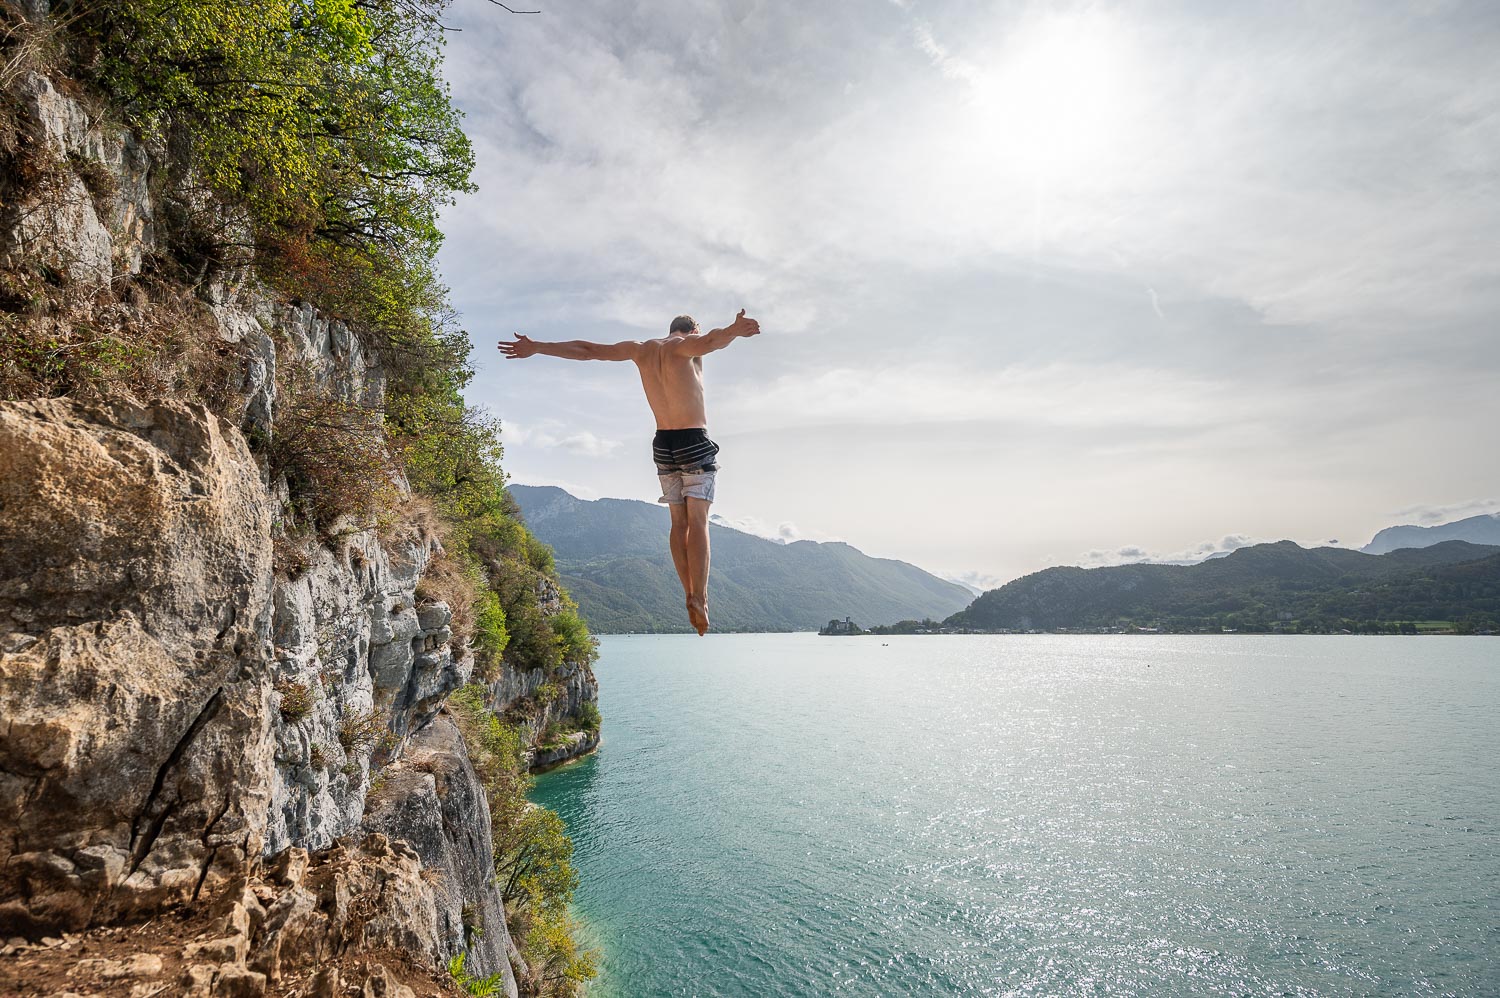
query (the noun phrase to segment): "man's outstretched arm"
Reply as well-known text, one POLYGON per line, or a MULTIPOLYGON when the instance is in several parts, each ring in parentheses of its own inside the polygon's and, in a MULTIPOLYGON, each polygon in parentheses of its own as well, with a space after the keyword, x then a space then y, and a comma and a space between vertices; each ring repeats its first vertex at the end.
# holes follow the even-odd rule
POLYGON ((729 326, 668 341, 668 350, 682 356, 701 356, 727 346, 736 337, 758 335, 760 331, 757 320, 745 318, 745 309, 741 309, 735 319, 729 326))
POLYGON ((510 359, 519 359, 539 354, 574 360, 596 360, 621 361, 634 359, 640 347, 639 341, 623 341, 611 344, 604 344, 581 340, 553 342, 536 341, 516 332, 514 341, 501 341, 498 346, 503 355, 510 359))

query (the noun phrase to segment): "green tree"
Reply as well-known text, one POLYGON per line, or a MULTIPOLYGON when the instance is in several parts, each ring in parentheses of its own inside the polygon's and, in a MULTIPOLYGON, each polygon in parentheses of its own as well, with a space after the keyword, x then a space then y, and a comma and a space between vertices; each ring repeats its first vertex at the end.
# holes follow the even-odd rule
POLYGON ((565 909, 579 880, 571 861, 573 846, 561 819, 554 811, 532 806, 502 840, 496 840, 496 873, 504 903, 533 911, 565 909))
POLYGON ((570 996, 576 994, 581 986, 596 976, 597 970, 593 953, 579 950, 576 941, 576 926, 565 910, 550 910, 539 913, 532 921, 527 937, 527 948, 538 965, 533 968, 533 973, 538 980, 540 994, 551 996, 570 996))

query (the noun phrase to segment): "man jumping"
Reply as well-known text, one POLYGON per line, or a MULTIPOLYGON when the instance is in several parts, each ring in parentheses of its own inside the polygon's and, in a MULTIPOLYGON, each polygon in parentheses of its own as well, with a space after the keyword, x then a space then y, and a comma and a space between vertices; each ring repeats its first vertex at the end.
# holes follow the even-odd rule
POLYGON ((731 325, 702 334, 691 316, 675 317, 665 338, 604 344, 585 341, 539 342, 517 333, 513 342, 501 342, 498 349, 511 360, 540 354, 574 360, 635 361, 657 428, 651 449, 664 495, 657 501, 668 504, 671 514, 670 551, 684 591, 689 619, 700 637, 709 629, 707 591, 710 557, 708 511, 713 499, 719 447, 708 437, 701 357, 728 345, 736 337, 758 335, 760 326, 741 309, 731 325))

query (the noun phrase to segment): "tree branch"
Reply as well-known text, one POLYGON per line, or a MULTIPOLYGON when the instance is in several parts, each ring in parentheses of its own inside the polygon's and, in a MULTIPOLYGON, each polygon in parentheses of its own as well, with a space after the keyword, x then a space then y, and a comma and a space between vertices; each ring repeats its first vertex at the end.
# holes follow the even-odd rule
POLYGON ((488 0, 493 4, 500 7, 509 13, 514 14, 540 14, 541 10, 515 10, 499 0, 488 0))

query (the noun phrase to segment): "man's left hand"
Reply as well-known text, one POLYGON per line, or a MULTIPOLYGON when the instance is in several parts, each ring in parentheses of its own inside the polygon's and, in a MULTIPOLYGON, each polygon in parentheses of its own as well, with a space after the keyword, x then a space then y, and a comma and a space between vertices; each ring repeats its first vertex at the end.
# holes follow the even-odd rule
POLYGON ((728 328, 729 332, 736 336, 751 336, 756 335, 761 331, 757 320, 746 318, 744 309, 741 309, 734 320, 728 328))

